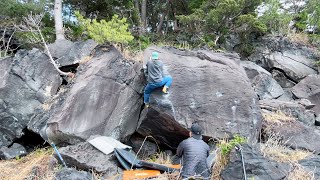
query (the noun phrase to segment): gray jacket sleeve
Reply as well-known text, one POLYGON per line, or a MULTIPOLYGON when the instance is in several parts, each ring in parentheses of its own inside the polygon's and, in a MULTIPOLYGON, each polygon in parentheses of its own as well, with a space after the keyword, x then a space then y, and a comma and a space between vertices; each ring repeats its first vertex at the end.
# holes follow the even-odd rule
POLYGON ((183 153, 184 145, 184 141, 182 141, 179 145, 177 149, 177 152, 176 153, 178 157, 181 157, 183 153))

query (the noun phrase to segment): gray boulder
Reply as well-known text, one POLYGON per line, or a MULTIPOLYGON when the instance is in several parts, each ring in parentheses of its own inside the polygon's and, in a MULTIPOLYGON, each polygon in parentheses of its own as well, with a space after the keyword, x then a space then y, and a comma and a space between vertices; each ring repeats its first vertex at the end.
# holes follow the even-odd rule
POLYGON ((62 80, 58 73, 50 62, 47 55, 37 49, 30 50, 32 51, 21 50, 12 58, 4 59, 0 61, 0 85, 0 146, 7 146, 12 143, 14 139, 21 137, 23 134, 22 130, 27 127, 28 122, 35 112, 35 109, 42 106, 45 101, 53 95, 57 93, 58 88, 61 84, 62 80))
MULTIPOLYGON (((287 175, 290 167, 288 163, 279 163, 275 161, 267 159, 261 154, 257 147, 252 147, 248 145, 242 145, 243 158, 245 161, 245 166, 247 178, 249 179, 251 178, 255 180, 267 180, 265 179, 274 180, 280 180, 284 179, 287 175)), ((224 180, 235 180, 244 179, 243 166, 242 167, 241 155, 239 151, 233 150, 230 155, 230 160, 226 168, 222 172, 220 177, 224 180)))
POLYGON ((253 90, 244 70, 240 65, 240 61, 238 56, 234 54, 224 53, 215 53, 208 51, 184 51, 172 48, 167 48, 149 47, 144 54, 144 61, 148 60, 153 50, 159 52, 160 59, 164 62, 166 71, 173 77, 173 83, 168 94, 164 95, 160 90, 155 91, 151 94, 150 103, 150 108, 146 109, 141 113, 137 132, 144 136, 150 135, 156 138, 160 142, 172 148, 176 148, 180 142, 188 136, 188 132, 186 128, 190 127, 193 122, 197 121, 204 129, 204 135, 212 137, 223 138, 226 134, 231 135, 236 133, 249 138, 251 140, 255 140, 259 131, 261 123, 261 116, 259 108, 257 104, 257 98, 253 90))
POLYGON ((295 97, 300 99, 305 98, 311 101, 311 103, 315 104, 315 106, 313 109, 318 115, 320 112, 320 75, 309 75, 292 88, 292 92, 295 97))
POLYGON ((136 129, 143 100, 142 101, 143 80, 142 65, 136 62, 125 60, 115 48, 110 46, 108 49, 101 48, 96 50, 96 55, 89 62, 85 64, 81 71, 78 71, 77 76, 72 86, 66 94, 65 100, 61 101, 61 105, 57 107, 59 110, 52 114, 48 119, 46 133, 50 141, 57 143, 61 142, 65 142, 73 144, 86 140, 92 135, 98 135, 111 136, 115 139, 123 141, 128 140, 130 135, 134 133, 136 129))
POLYGON ((320 179, 320 157, 318 156, 312 156, 310 157, 299 161, 299 164, 302 165, 303 168, 308 172, 310 172, 314 174, 314 179, 320 179))
POLYGON ((292 42, 287 38, 278 36, 266 36, 259 39, 255 44, 255 52, 247 58, 248 60, 254 62, 267 70, 272 73, 274 79, 284 88, 288 88, 293 86, 305 77, 311 74, 316 74, 318 69, 314 66, 314 62, 319 56, 314 49, 308 47, 301 44, 296 43, 292 42))
POLYGON ((311 151, 315 153, 316 154, 320 152, 320 142, 317 140, 320 138, 320 134, 316 131, 318 131, 314 126, 310 127, 311 126, 307 126, 303 123, 295 120, 289 122, 287 121, 281 121, 280 119, 280 124, 267 121, 263 121, 263 131, 267 136, 278 135, 280 136, 285 145, 292 148, 293 149, 301 149, 311 151))
POLYGON ((265 60, 264 65, 269 69, 273 69, 280 70, 288 77, 286 78, 294 82, 298 82, 304 78, 305 77, 311 74, 317 74, 316 68, 314 66, 314 60, 306 58, 306 57, 299 55, 295 54, 294 55, 292 51, 286 51, 282 52, 274 52, 270 54, 265 56, 265 60))
POLYGON ((241 61, 240 63, 244 68, 249 79, 252 80, 258 75, 262 75, 263 74, 271 76, 271 73, 270 73, 266 70, 260 66, 254 63, 255 62, 247 61, 241 61))
POLYGON ((21 145, 17 143, 14 143, 10 148, 6 147, 2 147, 0 150, 0 161, 1 159, 4 160, 12 159, 14 158, 23 156, 27 154, 27 150, 21 145))
MULTIPOLYGON (((65 147, 60 148, 59 151, 67 166, 76 167, 83 170, 87 170, 88 171, 93 169, 97 172, 102 173, 106 173, 110 175, 114 175, 117 173, 117 169, 118 169, 116 160, 114 155, 113 154, 107 155, 103 153, 91 145, 91 144, 87 142, 83 142, 76 145, 72 145, 65 147)), ((58 159, 57 155, 55 154, 54 154, 56 159, 58 159)))
POLYGON ((55 180, 91 180, 93 179, 93 175, 91 173, 83 171, 79 171, 73 168, 63 168, 55 173, 55 180))
POLYGON ((260 100, 265 99, 276 99, 284 94, 284 91, 280 85, 273 79, 271 75, 263 74, 259 74, 261 75, 257 75, 253 80, 253 82, 252 84, 254 89, 258 96, 260 100))
POLYGON ((57 63, 61 66, 64 66, 78 63, 82 60, 86 60, 84 58, 88 57, 93 51, 97 44, 94 40, 90 40, 77 42, 72 42, 68 40, 58 40, 54 43, 48 45, 50 51, 52 56, 56 59, 57 63))
POLYGON ((261 110, 262 109, 275 112, 279 110, 286 114, 291 116, 295 118, 300 121, 309 126, 313 126, 315 123, 315 113, 312 111, 307 110, 305 106, 302 105, 297 102, 293 102, 283 101, 274 99, 272 100, 260 100, 259 102, 261 110))

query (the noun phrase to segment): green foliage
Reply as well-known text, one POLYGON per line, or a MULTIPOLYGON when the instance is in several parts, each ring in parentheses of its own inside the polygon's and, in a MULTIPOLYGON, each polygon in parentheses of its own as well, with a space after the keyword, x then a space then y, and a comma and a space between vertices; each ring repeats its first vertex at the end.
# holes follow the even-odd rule
POLYGON ((32 12, 35 14, 37 14, 44 11, 45 3, 45 2, 46 1, 42 0, 35 2, 24 3, 20 1, 12 0, 4 0, 0 1, 0 15, 9 17, 14 19, 18 21, 20 21, 23 16, 25 16, 31 12, 32 12))
POLYGON ((100 44, 103 44, 107 42, 116 43, 126 44, 133 40, 134 38, 128 30, 128 26, 129 26, 126 22, 126 18, 119 19, 118 15, 114 15, 110 21, 102 20, 99 22, 95 19, 91 21, 90 19, 86 19, 82 16, 81 16, 79 12, 76 12, 76 16, 78 20, 80 25, 84 28, 88 35, 90 37, 100 44))
POLYGON ((308 14, 309 12, 309 20, 308 18, 311 27, 316 28, 314 29, 320 31, 320 1, 318 0, 308 0, 307 3, 307 9, 306 7, 308 14))
POLYGON ((289 30, 289 25, 292 20, 293 20, 293 15, 287 11, 283 9, 281 9, 281 4, 279 0, 266 0, 265 4, 266 8, 266 10, 260 18, 259 16, 259 20, 265 24, 266 24, 267 27, 269 32, 278 32, 284 34, 288 33, 290 29, 289 30))
POLYGON ((307 10, 306 12, 305 10, 301 12, 295 16, 294 20, 296 21, 294 25, 294 26, 298 32, 303 32, 307 27, 308 15, 307 10))
POLYGON ((246 138, 242 137, 238 135, 235 135, 233 139, 226 143, 222 143, 218 144, 218 147, 222 149, 221 150, 222 155, 228 155, 232 149, 234 149, 236 145, 242 144, 246 142, 247 142, 246 138))

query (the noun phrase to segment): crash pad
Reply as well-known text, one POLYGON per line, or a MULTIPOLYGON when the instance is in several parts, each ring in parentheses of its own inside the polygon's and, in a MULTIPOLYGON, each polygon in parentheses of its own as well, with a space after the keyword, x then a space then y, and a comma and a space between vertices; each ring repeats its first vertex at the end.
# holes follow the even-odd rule
POLYGON ((124 169, 129 170, 131 169, 131 164, 121 157, 117 152, 118 151, 114 151, 115 155, 119 162, 121 164, 124 169))
POLYGON ((128 162, 131 165, 129 166, 133 165, 135 167, 139 167, 137 168, 143 167, 140 164, 140 160, 138 160, 136 156, 131 152, 127 150, 118 148, 115 148, 115 152, 119 154, 121 158, 128 162))
POLYGON ((123 180, 132 180, 143 179, 155 177, 159 176, 161 174, 160 171, 156 170, 127 170, 123 171, 123 180))
POLYGON ((97 136, 87 141, 95 147, 102 152, 107 155, 113 152, 114 150, 114 148, 129 149, 131 149, 131 147, 126 145, 115 139, 111 137, 103 136, 97 136))

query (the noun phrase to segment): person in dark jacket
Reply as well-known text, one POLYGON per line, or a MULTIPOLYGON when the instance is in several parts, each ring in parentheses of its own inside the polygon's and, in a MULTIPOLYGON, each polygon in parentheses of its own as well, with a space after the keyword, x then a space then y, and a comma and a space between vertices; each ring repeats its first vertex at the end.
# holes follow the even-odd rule
POLYGON ((203 141, 202 138, 202 129, 200 125, 195 123, 192 125, 189 133, 190 137, 180 143, 177 149, 177 155, 178 157, 182 157, 182 166, 181 175, 183 179, 188 178, 194 176, 194 177, 199 176, 200 176, 205 179, 209 179, 210 177, 210 172, 207 166, 206 160, 209 155, 209 151, 210 151, 208 144, 203 141))
POLYGON ((167 93, 170 86, 172 82, 172 77, 170 76, 166 76, 164 75, 163 64, 161 60, 159 58, 158 52, 152 52, 152 55, 150 59, 144 68, 145 75, 147 76, 147 80, 148 84, 146 86, 144 90, 144 102, 146 107, 148 108, 149 106, 149 99, 152 91, 156 89, 156 88, 163 87, 162 91, 164 92, 162 93, 167 93))

